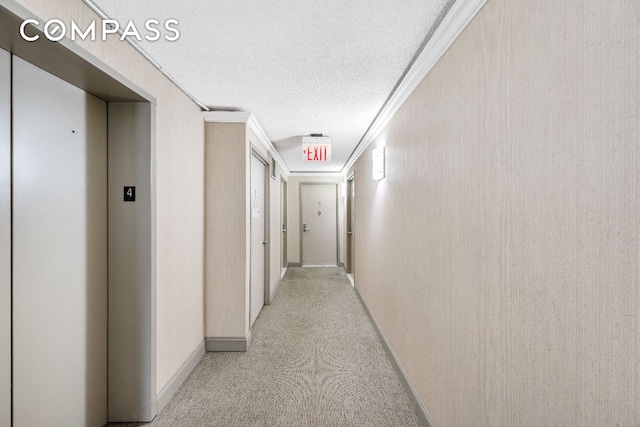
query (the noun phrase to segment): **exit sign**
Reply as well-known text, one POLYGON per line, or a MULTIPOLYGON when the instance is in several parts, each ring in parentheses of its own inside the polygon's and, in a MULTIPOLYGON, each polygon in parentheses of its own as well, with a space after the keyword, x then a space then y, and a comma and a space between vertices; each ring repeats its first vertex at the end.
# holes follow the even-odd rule
POLYGON ((308 162, 327 162, 331 160, 331 144, 303 144, 302 149, 303 161, 308 162))

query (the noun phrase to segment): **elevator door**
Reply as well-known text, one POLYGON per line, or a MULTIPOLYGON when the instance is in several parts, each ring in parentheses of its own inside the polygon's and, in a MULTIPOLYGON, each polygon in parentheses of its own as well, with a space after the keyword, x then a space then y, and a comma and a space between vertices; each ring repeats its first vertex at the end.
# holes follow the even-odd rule
POLYGON ((58 426, 97 426, 106 423, 107 330, 107 159, 106 106, 105 102, 14 56, 13 61, 13 364, 13 426, 18 427, 39 425, 58 426))
POLYGON ((11 175, 10 119, 11 115, 10 90, 11 86, 10 55, 7 51, 0 49, 0 426, 9 426, 11 422, 11 304, 11 211, 10 183, 11 175))

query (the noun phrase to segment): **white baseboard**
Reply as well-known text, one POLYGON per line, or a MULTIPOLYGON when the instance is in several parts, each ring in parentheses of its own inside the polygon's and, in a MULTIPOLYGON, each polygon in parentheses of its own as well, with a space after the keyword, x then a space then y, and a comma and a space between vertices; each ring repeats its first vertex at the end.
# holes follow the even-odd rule
POLYGON ((398 376, 421 423, 426 427, 437 427, 423 402, 412 383, 393 349, 380 328, 376 320, 371 313, 359 292, 357 287, 353 287, 364 309, 372 323, 381 342, 390 360, 392 365, 398 376))
POLYGON ((269 304, 270 304, 274 301, 275 297, 276 294, 281 284, 282 280, 282 278, 280 278, 272 291, 269 297, 268 305, 269 304))
POLYGON ((179 369, 157 395, 157 413, 159 414, 165 406, 166 406, 188 376, 199 362, 205 353, 205 341, 202 341, 179 369))

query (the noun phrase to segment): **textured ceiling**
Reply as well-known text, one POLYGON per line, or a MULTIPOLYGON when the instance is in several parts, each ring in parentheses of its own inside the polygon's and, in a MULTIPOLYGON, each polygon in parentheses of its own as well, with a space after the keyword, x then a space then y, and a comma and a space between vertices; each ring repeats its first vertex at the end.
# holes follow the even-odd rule
POLYGON ((179 85, 197 101, 213 109, 236 109, 253 113, 291 171, 340 171, 427 36, 448 0, 367 0, 347 1, 325 0, 308 1, 292 0, 265 1, 247 0, 188 0, 184 1, 160 0, 91 0, 107 16, 124 24, 130 19, 142 30, 147 19, 154 18, 162 22, 170 18, 177 19, 180 38, 173 43, 162 39, 154 42, 141 41, 137 44, 179 85), (332 137, 332 161, 321 165, 302 162, 301 136, 321 132, 332 137))

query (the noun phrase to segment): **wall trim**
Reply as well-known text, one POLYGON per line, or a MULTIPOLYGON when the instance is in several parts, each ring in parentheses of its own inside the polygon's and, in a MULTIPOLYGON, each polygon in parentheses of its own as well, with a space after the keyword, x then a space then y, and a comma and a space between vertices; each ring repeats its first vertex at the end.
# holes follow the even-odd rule
POLYGON ((388 124, 398 111, 443 55, 484 5, 487 0, 457 0, 446 15, 418 57, 387 102, 376 117, 342 170, 341 174, 346 174, 379 134, 388 124))
POLYGON ((343 178, 344 176, 343 172, 325 172, 321 171, 311 172, 299 172, 294 171, 290 172, 289 176, 298 177, 336 177, 343 178))
POLYGON ((302 263, 300 262, 288 262, 288 268, 297 267, 302 267, 302 263))
POLYGON ((159 414, 172 398, 189 375, 205 354, 205 341, 203 340, 167 383, 158 394, 157 399, 157 413, 159 414))
MULTIPOLYGON (((125 40, 145 58, 150 63, 166 78, 202 110, 209 110, 206 106, 196 100, 194 96, 190 94, 187 90, 165 71, 165 69, 161 66, 130 36, 126 36, 125 40)), ((107 20, 112 19, 99 7, 95 4, 93 0, 82 0, 89 8, 103 20, 107 20)), ((122 35, 124 30, 121 28, 118 32, 118 34, 122 35)))
POLYGON ((231 123, 246 123, 249 127, 256 135, 263 146, 278 163, 284 171, 286 176, 290 175, 290 171, 286 164, 276 149, 255 117, 251 112, 239 111, 207 111, 203 113, 204 122, 231 123))
POLYGON ((422 425, 426 427, 436 427, 436 425, 419 395, 416 390, 392 347, 384 334, 375 318, 370 311, 359 291, 354 285, 354 290, 373 326, 390 360, 393 367, 397 374, 422 425))
POLYGON ((269 300, 267 304, 268 305, 272 304, 275 298, 275 296, 282 282, 282 277, 281 275, 276 284, 272 290, 269 296, 269 300))
POLYGON ((204 122, 229 123, 247 123, 251 114, 250 112, 240 111, 208 111, 203 113, 204 122))
POLYGON ((275 158, 287 176, 291 172, 277 150, 268 137, 266 133, 253 114, 252 113, 249 117, 247 124, 252 130, 256 135, 261 142, 269 152, 273 158, 275 158))
POLYGON ((251 332, 250 330, 246 337, 208 337, 205 339, 207 352, 247 352, 251 339, 251 332))

